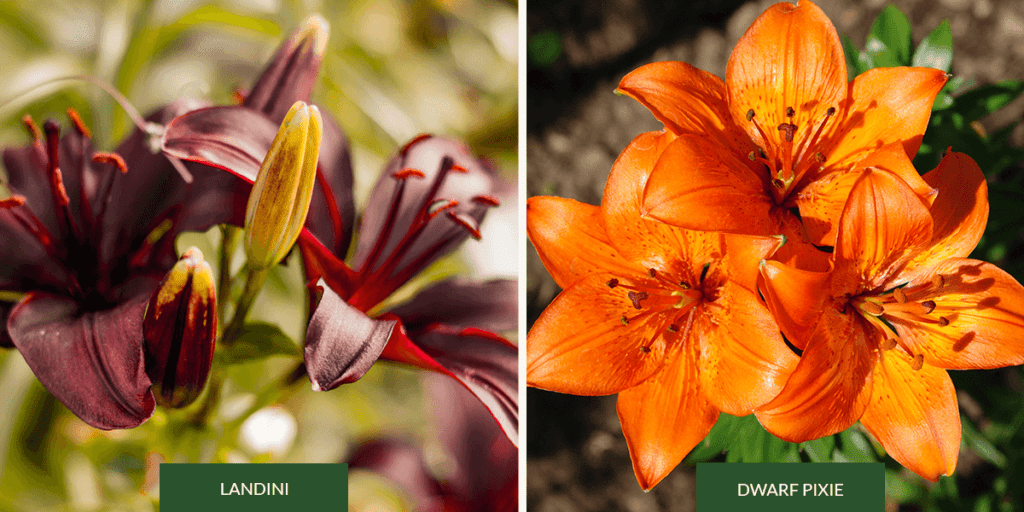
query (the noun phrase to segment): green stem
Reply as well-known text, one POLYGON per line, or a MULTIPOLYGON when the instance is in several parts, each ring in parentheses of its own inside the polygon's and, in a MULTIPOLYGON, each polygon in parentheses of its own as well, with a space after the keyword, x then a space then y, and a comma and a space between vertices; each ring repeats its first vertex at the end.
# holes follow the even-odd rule
POLYGON ((231 265, 235 251, 244 231, 240 228, 228 225, 222 225, 222 243, 220 247, 219 262, 218 295, 218 318, 224 318, 226 304, 230 298, 231 282, 231 265))
POLYGON ((244 324, 245 319, 259 292, 263 285, 268 273, 268 269, 256 269, 246 266, 244 271, 246 279, 242 294, 238 302, 233 316, 231 321, 225 330, 221 340, 224 346, 228 347, 235 343, 240 335, 244 324))
POLYGON ((254 413, 267 406, 286 398, 302 386, 297 385, 304 380, 301 378, 306 375, 305 363, 300 363, 292 370, 285 374, 277 381, 261 390, 253 404, 242 414, 226 425, 224 431, 227 433, 231 433, 240 428, 242 423, 254 413))
POLYGON ((192 413, 189 418, 189 422, 198 426, 205 426, 220 400, 220 394, 223 382, 223 374, 218 364, 211 373, 209 381, 207 384, 207 391, 203 398, 201 406, 192 413))

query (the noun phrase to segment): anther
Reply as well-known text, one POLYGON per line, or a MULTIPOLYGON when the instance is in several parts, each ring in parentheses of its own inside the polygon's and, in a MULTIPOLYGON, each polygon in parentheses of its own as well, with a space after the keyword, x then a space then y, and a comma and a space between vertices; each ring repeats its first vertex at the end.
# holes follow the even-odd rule
POLYGON ((679 331, 680 327, 676 324, 672 323, 674 324, 670 324, 667 330, 671 333, 675 333, 679 331))
POLYGON ((752 120, 755 116, 755 112, 753 109, 749 109, 746 114, 746 119, 748 122, 752 120))
POLYGON ((892 338, 887 338, 883 343, 881 348, 886 351, 890 350, 896 347, 898 341, 892 338))
POLYGON ((948 326, 950 322, 946 317, 941 317, 940 315, 938 322, 939 326, 943 327, 948 326))
POLYGON ((500 202, 496 197, 490 196, 482 195, 473 197, 472 200, 476 203, 488 206, 500 206, 500 202))
POLYGON ((627 294, 632 303, 634 308, 638 310, 642 309, 641 301, 649 298, 649 293, 642 291, 641 292, 629 291, 627 294))
POLYGON ((457 164, 453 164, 450 169, 450 171, 455 172, 463 173, 467 173, 469 172, 466 168, 462 166, 457 164))
POLYGON ((816 152, 813 156, 814 156, 814 158, 817 162, 822 164, 826 162, 827 158, 820 152, 816 152))
POLYGON ((649 277, 653 278, 657 277, 657 270, 654 268, 650 268, 649 267, 648 272, 649 277))
POLYGON ((687 290, 691 289, 691 287, 688 283, 684 281, 680 281, 678 284, 683 290, 687 290))
POLYGON ((936 305, 936 303, 932 300, 927 300, 921 303, 921 304, 925 309, 925 314, 929 314, 935 309, 936 305))
POLYGON ((836 108, 834 107, 829 107, 826 112, 826 116, 829 117, 833 116, 836 112, 836 108))
POLYGON ((791 118, 795 117, 795 111, 793 107, 787 107, 786 110, 786 117, 791 118))
POLYGON ((608 281, 607 281, 606 285, 610 288, 614 288, 619 285, 619 280, 615 278, 613 278, 608 281))
POLYGON ((797 129, 797 125, 790 123, 783 123, 778 126, 779 131, 783 132, 784 136, 786 142, 793 142, 795 132, 797 129))
POLYGON ((941 289, 945 284, 945 279, 940 273, 932 277, 931 283, 934 288, 941 289))
POLYGON ((477 228, 464 219, 459 215, 447 209, 446 213, 454 222, 466 230, 473 238, 478 240, 481 239, 481 234, 477 228))
POLYGON ((116 153, 95 153, 92 158, 93 162, 100 163, 113 163, 123 175, 128 171, 126 163, 120 155, 116 153))
POLYGON ((896 288, 893 292, 894 297, 898 303, 903 304, 907 302, 906 293, 900 288, 896 288))
POLYGON ((708 272, 710 266, 710 262, 704 264, 700 277, 700 281, 702 284, 708 272))
POLYGON ((67 113, 78 132, 87 138, 91 138, 91 132, 84 123, 76 110, 72 108, 68 108, 67 113))
POLYGON ((22 119, 23 124, 24 123, 33 139, 33 144, 41 144, 42 135, 39 128, 35 123, 31 116, 26 114, 22 119))
POLYGON ((427 214, 432 218, 441 212, 458 206, 458 201, 449 199, 438 199, 430 204, 427 209, 427 214))
POLYGON ((884 308, 880 304, 873 302, 869 301, 865 301, 862 306, 863 310, 870 314, 877 316, 884 313, 884 308))
POLYGON ((421 171, 414 169, 410 168, 406 168, 401 170, 394 173, 393 177, 400 180, 409 178, 410 177, 425 178, 425 174, 421 171))
POLYGON ((646 346, 641 346, 640 349, 644 354, 647 354, 651 352, 651 351, 650 347, 646 346))
POLYGON ((757 159, 757 152, 753 151, 750 151, 748 154, 748 159, 752 161, 756 161, 757 159))
POLYGON ((15 195, 5 199, 0 199, 0 208, 8 209, 24 205, 25 201, 24 197, 19 195, 15 195))
POLYGON ((621 324, 624 325, 628 325, 629 323, 629 322, 628 318, 624 315, 622 315, 620 319, 621 324))
POLYGON ((421 134, 414 138, 405 145, 400 152, 403 157, 407 155, 412 146, 433 136, 429 134, 421 134))
POLYGON ((916 354, 910 364, 912 369, 916 371, 921 369, 923 366, 924 358, 923 354, 916 354))
POLYGON ((785 188, 785 182, 778 178, 776 178, 772 180, 772 185, 781 190, 785 188))

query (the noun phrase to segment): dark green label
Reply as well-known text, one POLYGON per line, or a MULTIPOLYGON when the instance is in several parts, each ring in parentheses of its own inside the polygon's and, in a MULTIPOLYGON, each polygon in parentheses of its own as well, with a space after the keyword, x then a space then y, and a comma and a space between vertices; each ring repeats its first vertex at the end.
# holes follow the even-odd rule
POLYGON ((182 464, 162 463, 160 467, 160 512, 222 512, 230 510, 244 510, 248 512, 279 511, 299 507, 311 507, 307 510, 348 510, 348 464, 182 464))
POLYGON ((699 463, 697 467, 697 508, 699 512, 720 511, 797 512, 826 510, 830 512, 859 512, 867 510, 885 510, 884 463, 699 463))

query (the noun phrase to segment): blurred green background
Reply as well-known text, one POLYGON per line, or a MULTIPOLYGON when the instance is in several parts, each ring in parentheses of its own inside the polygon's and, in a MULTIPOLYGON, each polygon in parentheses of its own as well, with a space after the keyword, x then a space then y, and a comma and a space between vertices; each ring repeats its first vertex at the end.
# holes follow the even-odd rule
MULTIPOLYGON (((101 88, 81 81, 52 81, 60 77, 86 75, 115 86, 144 114, 179 97, 205 98, 216 104, 233 104, 233 93, 250 85, 280 41, 309 14, 320 13, 330 22, 331 36, 313 99, 336 118, 351 140, 355 173, 355 198, 360 211, 383 165, 406 141, 423 132, 461 137, 480 155, 493 163, 505 184, 499 192, 504 204, 483 223, 483 239, 434 265, 412 288, 443 275, 469 271, 477 277, 516 274, 517 69, 518 7, 514 2, 482 0, 383 0, 336 2, 310 0, 188 1, 0 1, 0 146, 24 145, 31 141, 20 119, 29 113, 38 123, 52 117, 67 126, 67 107, 76 108, 92 131, 97 147, 108 151, 133 128, 127 116, 101 88)), ((130 431, 103 432, 84 425, 41 387, 15 350, 0 351, 0 511, 158 510, 155 450, 176 461, 336 462, 344 460, 358 441, 383 433, 407 436, 423 445, 432 470, 442 478, 452 462, 431 427, 432 409, 425 405, 420 373, 392 364, 377 364, 360 382, 325 393, 311 393, 307 383, 281 403, 260 408, 277 395, 273 384, 299 360, 307 305, 298 258, 273 271, 249 319, 281 326, 276 356, 229 365, 219 415, 205 431, 187 428, 180 417, 159 407, 150 422, 130 431), (246 411, 260 410, 243 422, 246 411)), ((403 510, 412 505, 397 488, 368 474, 352 473, 351 510, 403 510)), ((215 268, 219 230, 182 236, 177 245, 199 245, 215 268)))

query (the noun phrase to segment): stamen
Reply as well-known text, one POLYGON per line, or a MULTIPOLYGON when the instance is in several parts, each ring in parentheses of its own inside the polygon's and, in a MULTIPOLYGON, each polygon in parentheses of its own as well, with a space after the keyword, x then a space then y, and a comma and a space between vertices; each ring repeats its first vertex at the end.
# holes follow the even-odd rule
POLYGON ((91 138, 91 132, 88 128, 84 123, 76 110, 72 108, 68 108, 67 111, 68 116, 70 117, 74 125, 78 132, 87 138, 91 138))
POLYGON ((939 317, 938 324, 942 327, 948 326, 950 322, 946 317, 939 317))
POLYGON ((787 107, 786 110, 786 117, 791 118, 795 117, 795 111, 793 107, 787 107))
POLYGON ((411 147, 420 142, 433 136, 429 134, 422 134, 417 136, 407 143, 402 149, 400 153, 404 158, 411 148, 411 147))
POLYGON ((815 160, 819 163, 824 164, 826 162, 827 158, 820 152, 816 152, 814 155, 815 160))
POLYGON ((430 204, 428 208, 428 214, 431 218, 435 216, 441 212, 455 207, 459 204, 457 200, 443 199, 439 199, 430 204))
POLYGON ((424 172, 414 169, 410 168, 406 168, 396 172, 392 176, 396 179, 403 180, 411 177, 424 178, 426 176, 424 172))
POLYGON ((619 280, 615 278, 611 278, 606 284, 609 288, 614 288, 619 285, 619 280))
POLYGON ((901 288, 896 288, 893 292, 894 297, 898 303, 903 304, 907 302, 906 294, 904 292, 901 288))
POLYGON ((684 281, 680 281, 678 284, 683 290, 687 290, 691 289, 691 287, 688 283, 684 281))
POLYGON ((862 302, 862 309, 866 312, 873 315, 877 316, 883 314, 885 310, 884 310, 883 306, 877 303, 869 301, 862 302))
POLYGON ((657 271, 655 268, 652 268, 648 269, 648 275, 652 278, 653 278, 657 277, 657 271))
POLYGON ((945 284, 945 279, 940 273, 932 277, 931 283, 934 288, 941 289, 945 284))
POLYGON ((51 184, 51 190, 55 202, 58 207, 64 207, 68 205, 70 201, 63 183, 62 175, 58 166, 59 144, 59 127, 55 121, 51 120, 47 120, 44 124, 44 130, 46 134, 47 142, 47 150, 49 162, 49 169, 51 184))
POLYGON ((746 114, 746 119, 749 123, 755 116, 755 112, 753 109, 749 109, 746 114))
POLYGON ((893 338, 887 338, 883 343, 881 348, 885 351, 891 350, 897 346, 897 340, 893 338))
POLYGON ((797 125, 790 123, 783 123, 778 126, 778 130, 782 132, 787 143, 792 143, 794 138, 795 133, 797 129, 797 125))
POLYGON ((624 315, 622 315, 620 319, 621 324, 624 325, 628 325, 629 323, 629 319, 624 315))
POLYGON ((462 216, 451 211, 446 211, 447 215, 455 222, 469 232, 472 237, 477 240, 481 239, 481 235, 478 229, 467 221, 462 216))
POLYGON ((42 135, 39 128, 34 121, 30 115, 26 115, 22 117, 22 122, 24 123, 33 139, 33 144, 37 145, 41 144, 42 135))
POLYGON ((784 189, 785 185, 784 181, 778 178, 776 178, 772 180, 772 185, 781 190, 784 189))
POLYGON ((680 327, 676 324, 672 323, 674 324, 670 324, 667 330, 667 331, 671 333, 675 333, 679 331, 680 327))
POLYGON ((754 151, 752 151, 748 153, 748 156, 749 160, 754 161, 756 161, 758 156, 756 152, 754 151))
POLYGON ((921 303, 921 304, 925 309, 925 314, 929 314, 935 309, 936 305, 936 303, 932 300, 927 300, 921 303))
POLYGON ((916 371, 921 370, 923 366, 924 358, 923 354, 916 354, 911 362, 911 368, 916 371))
POLYGON ((649 293, 642 291, 641 292, 629 291, 627 295, 631 301, 634 308, 638 310, 642 309, 641 301, 649 298, 649 293))
POLYGON ((22 206, 25 202, 25 198, 19 195, 15 195, 8 198, 0 200, 0 208, 10 209, 15 207, 22 206))
POLYGON ((644 354, 647 354, 651 352, 651 351, 650 347, 646 346, 641 346, 640 349, 644 354))
POLYGON ((450 171, 464 173, 468 173, 469 171, 464 167, 458 164, 453 164, 450 169, 450 171))
POLYGON ((488 206, 499 206, 500 204, 499 200, 496 197, 480 195, 482 196, 476 196, 472 198, 474 202, 488 206))
POLYGON ((123 175, 128 171, 126 163, 120 155, 116 153, 95 153, 93 156, 93 162, 100 163, 113 163, 123 175))

